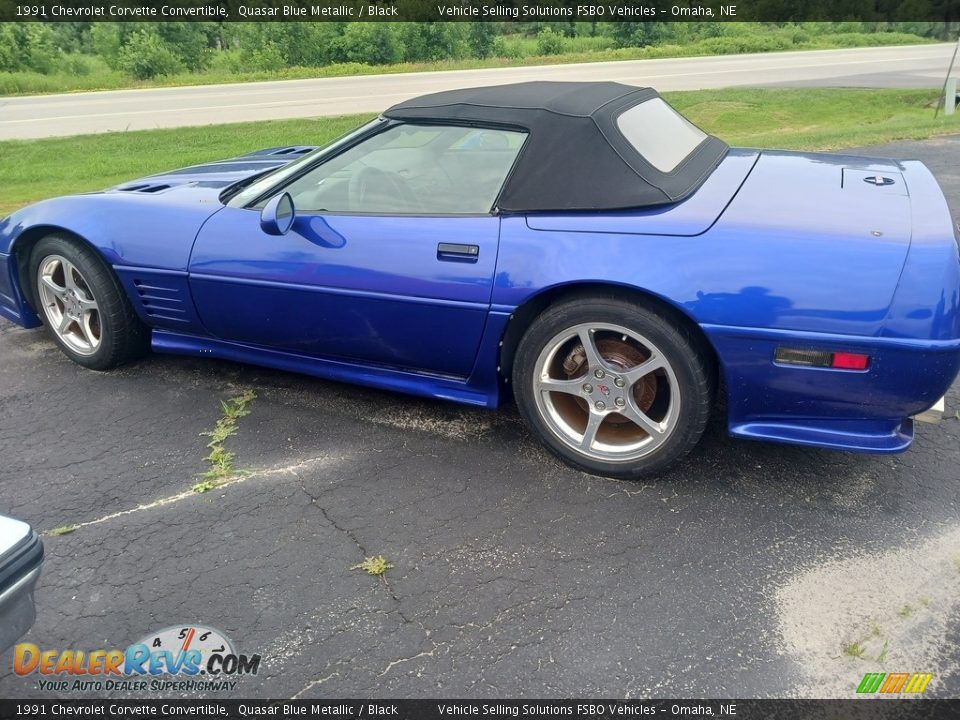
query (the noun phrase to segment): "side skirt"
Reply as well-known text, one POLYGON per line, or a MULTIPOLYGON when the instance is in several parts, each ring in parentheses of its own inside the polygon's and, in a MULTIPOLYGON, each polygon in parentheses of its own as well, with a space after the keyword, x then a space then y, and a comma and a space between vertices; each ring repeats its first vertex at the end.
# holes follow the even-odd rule
POLYGON ((464 379, 308 356, 255 346, 157 329, 152 333, 152 349, 159 353, 215 358, 265 367, 337 381, 352 383, 424 397, 446 400, 474 406, 496 408, 499 400, 497 387, 485 388, 464 379))

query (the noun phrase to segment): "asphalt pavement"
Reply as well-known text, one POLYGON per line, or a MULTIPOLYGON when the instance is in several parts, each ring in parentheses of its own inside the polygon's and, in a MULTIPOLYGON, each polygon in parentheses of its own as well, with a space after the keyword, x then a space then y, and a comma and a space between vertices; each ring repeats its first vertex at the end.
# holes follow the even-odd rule
POLYGON ((275 119, 328 116, 380 111, 390 105, 421 94, 457 88, 539 80, 597 81, 608 80, 653 87, 663 91, 745 86, 866 87, 888 88, 941 87, 955 44, 926 45, 752 54, 692 58, 664 59, 327 78, 203 86, 125 90, 0 98, 0 140, 44 137, 275 119))
MULTIPOLYGON (((236 697, 849 697, 867 671, 931 672, 928 696, 960 696, 960 482, 960 419, 919 426, 913 448, 898 456, 856 455, 729 439, 718 416, 691 457, 662 477, 634 483, 588 476, 557 463, 527 435, 513 407, 488 412, 228 363, 156 355, 113 373, 92 373, 69 362, 43 333, 0 323, 0 511, 21 517, 46 533, 47 561, 37 592, 38 620, 25 640, 45 649, 119 649, 160 628, 200 623, 222 630, 244 654, 263 654, 259 675, 237 678, 236 697), (205 467, 207 432, 221 415, 220 403, 246 387, 258 393, 227 444, 243 474, 228 485, 203 494, 191 491, 205 467), (350 568, 373 554, 394 564, 382 580, 350 568), (49 534, 63 526, 79 526, 67 535, 49 534)), ((870 155, 922 158, 935 170, 960 221, 959 137, 868 148, 870 155)), ((16 676, 10 651, 0 656, 0 697, 69 697, 38 688, 38 675, 16 676)), ((949 416, 960 408, 959 383, 946 398, 949 416)), ((150 692, 120 691, 113 696, 150 696, 150 692)))

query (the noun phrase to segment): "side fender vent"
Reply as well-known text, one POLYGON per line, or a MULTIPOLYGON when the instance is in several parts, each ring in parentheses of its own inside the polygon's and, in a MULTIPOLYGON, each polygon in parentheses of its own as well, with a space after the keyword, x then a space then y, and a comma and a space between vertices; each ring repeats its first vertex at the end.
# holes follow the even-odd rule
POLYGON ((198 317, 191 293, 187 272, 121 265, 113 265, 115 270, 131 303, 142 321, 152 328, 159 329, 165 328, 188 333, 203 333, 204 329, 198 317))
POLYGON ((171 285, 166 285, 155 277, 147 280, 134 278, 133 283, 145 312, 149 316, 153 318, 186 323, 190 322, 181 289, 171 285))

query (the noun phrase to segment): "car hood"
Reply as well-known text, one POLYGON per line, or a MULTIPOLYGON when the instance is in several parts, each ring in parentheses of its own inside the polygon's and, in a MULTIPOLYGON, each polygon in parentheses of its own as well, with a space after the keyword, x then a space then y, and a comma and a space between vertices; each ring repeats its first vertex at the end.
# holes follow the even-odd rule
POLYGON ((288 146, 265 149, 234 158, 186 167, 125 182, 111 188, 106 191, 143 195, 158 195, 192 188, 197 189, 210 189, 219 191, 234 184, 266 173, 281 167, 315 149, 311 146, 288 146))

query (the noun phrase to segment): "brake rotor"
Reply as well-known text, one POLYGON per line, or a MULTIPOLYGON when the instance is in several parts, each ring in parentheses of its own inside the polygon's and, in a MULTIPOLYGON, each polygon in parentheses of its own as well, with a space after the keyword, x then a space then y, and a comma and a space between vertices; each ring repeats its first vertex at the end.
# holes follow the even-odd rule
MULTIPOLYGON (((622 372, 646 361, 651 355, 634 345, 618 338, 603 338, 596 341, 597 350, 606 363, 622 372)), ((657 380, 653 373, 649 373, 633 386, 634 401, 642 412, 647 413, 652 406, 656 396, 657 380)), ((588 364, 583 344, 576 344, 564 359, 562 365, 568 379, 580 378, 587 372, 588 364)), ((617 413, 612 413, 607 419, 608 423, 618 424, 630 422, 629 419, 617 413)), ((577 401, 586 411, 588 409, 585 401, 577 397, 577 401)))

